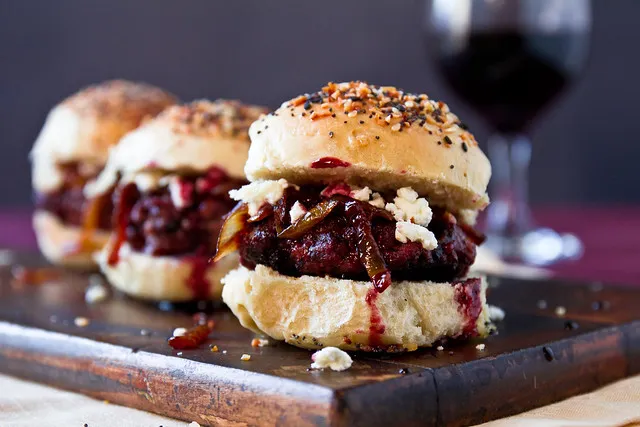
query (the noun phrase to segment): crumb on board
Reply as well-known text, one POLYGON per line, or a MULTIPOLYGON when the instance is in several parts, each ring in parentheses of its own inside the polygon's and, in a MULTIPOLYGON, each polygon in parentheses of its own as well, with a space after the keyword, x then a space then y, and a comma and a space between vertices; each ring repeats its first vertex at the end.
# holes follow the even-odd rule
POLYGON ((88 326, 90 322, 88 318, 84 317, 76 317, 74 320, 74 324, 78 327, 84 327, 88 326))
POLYGON ((186 334, 187 330, 186 328, 182 327, 177 327, 179 328, 175 328, 172 334, 175 337, 179 336, 183 336, 186 334))
POLYGON ((89 304, 93 304, 98 303, 104 301, 108 298, 108 290, 105 285, 104 285, 100 276, 92 275, 89 280, 89 285, 85 292, 85 301, 89 304), (99 277, 97 279, 93 277, 99 277))
POLYGON ((217 345, 213 345, 211 348, 211 352, 219 352, 219 349, 217 345))
POLYGON ((476 345, 475 349, 476 348, 479 351, 484 351, 486 347, 487 346, 483 343, 476 345))
POLYGON ((239 358, 243 361, 247 361, 251 360, 251 356, 248 354, 242 354, 241 358, 239 358))
POLYGON ((320 369, 329 368, 335 371, 342 371, 350 368, 353 362, 349 354, 335 347, 326 347, 312 354, 312 360, 311 369, 320 369))
POLYGON ((268 345, 269 343, 270 342, 266 339, 260 338, 254 338, 253 340, 252 338, 251 345, 253 347, 263 347, 268 345))
POLYGON ((440 351, 444 351, 444 347, 441 345, 437 347, 437 350, 440 351))
POLYGON ((565 316, 567 311, 565 307, 563 306, 557 306, 555 310, 555 314, 560 317, 561 317, 565 316))
POLYGON ((488 305, 488 311, 489 319, 494 322, 501 321, 505 318, 505 312, 499 307, 492 305, 488 305))

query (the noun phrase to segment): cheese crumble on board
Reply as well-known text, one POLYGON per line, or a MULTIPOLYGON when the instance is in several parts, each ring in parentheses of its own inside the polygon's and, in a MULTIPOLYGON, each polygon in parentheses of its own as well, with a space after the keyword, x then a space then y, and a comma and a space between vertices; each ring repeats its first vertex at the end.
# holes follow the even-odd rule
POLYGON ((312 361, 311 368, 316 369, 322 369, 329 368, 335 371, 342 371, 350 368, 353 362, 350 356, 345 352, 335 347, 325 347, 312 355, 312 361))

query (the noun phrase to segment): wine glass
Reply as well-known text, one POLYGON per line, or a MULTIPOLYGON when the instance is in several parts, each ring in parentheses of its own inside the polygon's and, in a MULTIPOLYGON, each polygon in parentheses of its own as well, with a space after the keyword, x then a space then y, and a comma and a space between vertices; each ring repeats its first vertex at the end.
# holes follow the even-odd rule
POLYGON ((568 234, 561 235, 550 229, 534 227, 528 202, 528 170, 531 153, 531 143, 526 131, 540 111, 573 80, 582 72, 587 62, 591 25, 591 7, 589 0, 431 0, 427 7, 428 45, 440 72, 458 95, 475 109, 493 129, 494 133, 488 140, 488 152, 493 168, 491 187, 492 204, 488 207, 486 229, 488 246, 504 258, 542 265, 563 259, 580 257, 582 251, 581 242, 575 236, 568 234))

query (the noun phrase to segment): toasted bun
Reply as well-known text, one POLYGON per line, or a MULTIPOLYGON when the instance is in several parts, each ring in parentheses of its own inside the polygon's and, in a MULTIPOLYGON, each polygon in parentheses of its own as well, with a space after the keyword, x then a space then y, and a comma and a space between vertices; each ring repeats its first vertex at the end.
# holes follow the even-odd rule
POLYGON ((219 167, 227 172, 232 177, 245 179, 243 168, 246 161, 250 142, 247 131, 250 124, 266 111, 261 107, 244 105, 236 101, 219 100, 212 102, 201 100, 189 104, 170 107, 153 120, 148 122, 126 135, 112 151, 105 169, 96 182, 89 188, 89 194, 98 194, 107 190, 115 182, 118 171, 125 176, 137 173, 159 170, 168 171, 203 171, 213 166, 219 167))
POLYGON ((174 96, 158 88, 146 84, 115 80, 89 87, 71 96, 53 108, 50 112, 31 152, 34 163, 33 183, 35 188, 41 191, 56 188, 51 186, 52 171, 55 181, 59 179, 52 168, 44 169, 37 167, 40 162, 53 164, 79 160, 101 166, 106 162, 110 147, 117 143, 124 134, 137 127, 145 118, 154 116, 176 101, 174 96))
MULTIPOLYGON (((182 302, 197 299, 188 284, 188 280, 192 273, 193 265, 187 261, 176 257, 164 256, 153 256, 133 251, 128 244, 124 244, 119 252, 120 260, 115 266, 111 266, 106 262, 111 249, 111 241, 96 257, 102 271, 113 286, 128 295, 145 300, 182 302)), ((215 300, 220 300, 222 289, 221 278, 238 264, 237 256, 229 256, 207 268, 205 274, 206 281, 210 284, 210 294, 208 299, 215 300)))
POLYGON ((444 103, 429 100, 427 96, 405 93, 393 87, 379 87, 360 82, 336 84, 332 82, 315 94, 303 95, 285 103, 276 111, 253 124, 249 132, 252 143, 245 171, 249 180, 274 179, 283 178, 297 184, 341 181, 382 191, 410 186, 423 196, 428 196, 431 203, 446 207, 455 212, 464 209, 479 210, 489 204, 486 190, 491 172, 489 161, 479 147, 476 141, 444 103), (343 167, 313 168, 314 162, 326 157, 338 159, 351 165, 343 167))
MULTIPOLYGON (((254 272, 242 267, 232 271, 224 278, 223 299, 244 327, 299 347, 311 349, 332 346, 347 350, 368 350, 371 321, 371 308, 365 299, 372 285, 368 282, 306 276, 295 278, 282 275, 264 266, 258 265, 254 272)), ((441 339, 461 335, 466 324, 456 296, 456 287, 448 283, 418 282, 401 281, 393 283, 385 292, 378 294, 375 304, 379 311, 385 328, 381 337, 383 344, 397 350, 415 350, 419 347, 428 346, 441 339)), ((488 315, 485 296, 486 284, 483 279, 480 291, 482 310, 477 321, 477 328, 480 335, 487 335, 488 315)))
MULTIPOLYGON (((96 269, 97 265, 93 258, 93 252, 80 251, 82 252, 70 251, 70 248, 77 247, 81 240, 82 232, 81 228, 69 226, 62 223, 57 217, 50 213, 45 211, 35 211, 33 218, 33 225, 40 250, 49 261, 55 264, 73 268, 86 269, 96 269)), ((92 236, 93 246, 98 247, 104 246, 109 238, 109 233, 101 231, 95 231, 92 236)))

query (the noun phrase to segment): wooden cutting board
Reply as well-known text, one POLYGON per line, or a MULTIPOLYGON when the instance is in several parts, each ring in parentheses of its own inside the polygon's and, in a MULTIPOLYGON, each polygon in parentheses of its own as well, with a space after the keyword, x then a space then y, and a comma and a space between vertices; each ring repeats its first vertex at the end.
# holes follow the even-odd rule
MULTIPOLYGON (((242 328, 226 308, 217 308, 210 315, 217 323, 209 341, 198 350, 175 351, 165 343, 174 328, 193 325, 192 315, 180 308, 165 312, 157 306, 135 301, 116 293, 102 303, 90 305, 83 300, 89 276, 62 271, 60 278, 37 285, 19 284, 12 280, 11 266, 0 267, 0 372, 79 392, 100 399, 204 425, 310 425, 355 426, 468 425, 507 416, 591 390, 640 371, 640 289, 553 281, 528 281, 491 278, 490 302, 506 310, 506 319, 498 324, 499 333, 486 339, 484 351, 475 348, 480 341, 446 344, 444 352, 434 349, 396 355, 355 354, 353 367, 345 372, 310 371, 310 352, 279 343, 260 348, 251 346, 252 334, 242 328), (78 316, 91 320, 84 328, 75 324, 78 316), (560 318, 555 312, 558 306, 566 307, 566 315, 560 318), (244 353, 251 355, 251 361, 240 361, 244 353), (209 344, 218 345, 219 352, 210 351, 209 344)), ((14 262, 24 265, 39 265, 38 256, 26 255, 14 262)))

